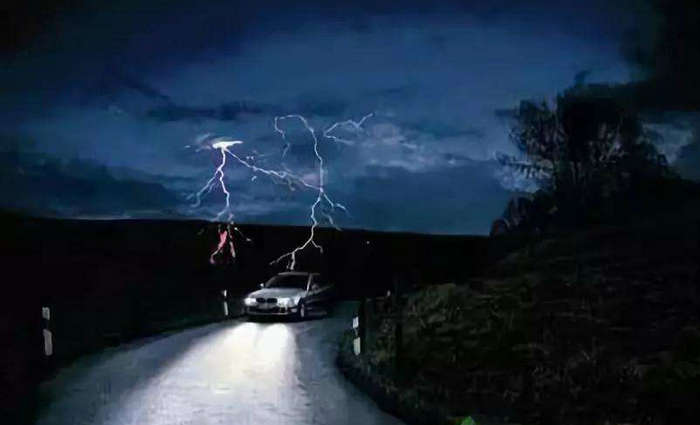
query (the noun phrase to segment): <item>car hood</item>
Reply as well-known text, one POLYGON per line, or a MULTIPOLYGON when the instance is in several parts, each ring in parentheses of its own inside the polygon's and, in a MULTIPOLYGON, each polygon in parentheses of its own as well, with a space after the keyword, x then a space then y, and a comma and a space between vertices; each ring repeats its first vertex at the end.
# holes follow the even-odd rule
POLYGON ((299 296, 303 295, 306 291, 301 289, 293 288, 263 288, 253 292, 248 295, 249 297, 256 298, 258 297, 263 298, 273 297, 276 298, 287 298, 292 297, 299 296))

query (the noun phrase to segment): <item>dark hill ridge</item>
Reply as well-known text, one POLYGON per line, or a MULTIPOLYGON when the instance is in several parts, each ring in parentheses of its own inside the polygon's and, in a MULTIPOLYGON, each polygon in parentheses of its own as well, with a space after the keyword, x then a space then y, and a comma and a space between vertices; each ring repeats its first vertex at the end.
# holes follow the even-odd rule
MULTIPOLYGON (((217 224, 203 221, 167 220, 71 220, 30 218, 14 215, 0 216, 3 235, 2 250, 6 267, 23 275, 42 296, 60 298, 63 294, 91 290, 104 285, 114 288, 125 286, 126 279, 147 287, 167 280, 167 289, 249 289, 262 279, 286 267, 286 260, 271 266, 272 261, 305 241, 309 233, 309 227, 241 225, 240 230, 250 241, 236 234, 237 261, 213 266, 208 263, 209 256, 217 241, 217 224), (109 267, 121 270, 110 278, 109 267)), ((482 270, 488 261, 487 238, 478 236, 441 236, 318 228, 316 239, 324 249, 323 255, 311 247, 297 256, 297 270, 322 270, 348 293, 358 294, 364 291, 380 291, 391 286, 389 280, 396 275, 417 281, 446 281, 462 280, 482 270)))

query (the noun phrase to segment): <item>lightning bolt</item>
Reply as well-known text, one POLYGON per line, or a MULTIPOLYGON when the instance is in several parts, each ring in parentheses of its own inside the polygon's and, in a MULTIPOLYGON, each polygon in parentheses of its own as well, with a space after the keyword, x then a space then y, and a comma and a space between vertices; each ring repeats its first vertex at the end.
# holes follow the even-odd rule
POLYGON ((357 132, 364 131, 362 127, 363 123, 374 115, 374 113, 369 113, 361 118, 359 121, 348 120, 337 122, 328 127, 323 133, 324 137, 332 140, 335 142, 347 145, 354 145, 353 141, 345 139, 335 136, 331 134, 336 128, 341 127, 349 127, 357 132))
MULTIPOLYGON (((332 210, 337 208, 347 212, 347 210, 345 206, 332 200, 325 191, 324 160, 319 150, 319 141, 314 129, 308 122, 306 118, 298 114, 292 114, 279 117, 275 117, 274 124, 275 131, 279 133, 285 142, 285 147, 283 151, 283 158, 291 145, 286 139, 286 134, 279 126, 279 120, 295 119, 299 120, 312 137, 313 141, 313 148, 318 164, 318 177, 317 196, 310 208, 310 219, 312 223, 309 235, 305 242, 289 252, 284 254, 276 259, 271 264, 277 263, 285 258, 289 258, 288 269, 294 270, 296 263, 296 254, 311 245, 322 253, 323 249, 321 245, 317 244, 315 240, 315 231, 319 224, 316 211, 320 204, 325 201, 332 210)), ((331 225, 338 229, 330 214, 325 214, 331 225)), ((324 132, 325 137, 331 127, 335 128, 336 123, 324 132)))
MULTIPOLYGON (((216 220, 220 220, 226 215, 228 224, 219 232, 219 243, 210 256, 210 263, 215 264, 215 256, 222 252, 228 244, 232 257, 235 258, 235 248, 231 231, 234 215, 230 205, 230 192, 226 186, 224 169, 228 154, 240 164, 254 172, 263 174, 271 178, 275 181, 283 181, 293 190, 294 183, 306 188, 316 191, 316 197, 310 208, 310 216, 311 225, 308 238, 299 246, 275 259, 269 264, 276 264, 286 258, 290 259, 286 267, 290 270, 294 270, 298 253, 311 246, 323 253, 323 247, 315 241, 316 230, 320 223, 316 213, 324 204, 332 211, 339 209, 347 213, 347 208, 342 204, 331 199, 325 188, 325 180, 324 159, 319 150, 319 139, 315 130, 304 116, 297 114, 274 117, 274 130, 279 133, 285 144, 282 153, 282 161, 286 157, 291 145, 284 130, 279 126, 281 121, 293 119, 300 121, 313 140, 313 149, 318 168, 318 184, 313 184, 289 170, 283 162, 283 170, 276 170, 259 167, 252 162, 256 156, 250 155, 243 158, 228 148, 244 143, 240 141, 222 137, 214 138, 211 142, 211 148, 218 150, 221 155, 220 162, 213 175, 199 191, 192 195, 195 199, 192 207, 200 207, 202 198, 210 193, 218 184, 225 196, 225 205, 216 216, 216 220)), ((374 114, 366 114, 360 121, 347 120, 334 123, 323 131, 323 137, 341 144, 351 145, 355 143, 331 134, 337 128, 349 128, 354 131, 363 131, 362 124, 374 114)), ((335 228, 340 231, 331 214, 322 212, 328 223, 335 228)), ((197 139, 198 144, 205 141, 211 136, 207 134, 197 139)), ((237 227, 232 228, 238 232, 237 227)))
POLYGON ((224 168, 226 164, 226 153, 230 152, 228 148, 235 145, 244 143, 241 141, 235 140, 219 140, 212 144, 211 147, 218 150, 221 154, 221 159, 219 165, 212 176, 207 182, 195 195, 196 200, 193 207, 200 206, 202 197, 211 192, 216 185, 217 180, 225 196, 225 207, 217 213, 216 219, 219 220, 227 213, 227 225, 219 234, 220 241, 216 248, 211 254, 209 260, 211 264, 215 264, 215 256, 223 251, 228 242, 230 248, 231 256, 235 259, 235 247, 233 241, 233 236, 231 232, 231 228, 233 224, 233 214, 230 204, 230 193, 225 182, 225 177, 224 168))

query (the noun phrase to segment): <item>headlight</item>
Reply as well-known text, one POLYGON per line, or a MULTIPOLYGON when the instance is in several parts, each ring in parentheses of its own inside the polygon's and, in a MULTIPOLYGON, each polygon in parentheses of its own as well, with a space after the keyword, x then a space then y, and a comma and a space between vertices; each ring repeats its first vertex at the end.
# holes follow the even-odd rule
POLYGON ((300 297, 295 297, 291 298, 279 298, 277 304, 278 306, 283 307, 292 307, 298 304, 300 297))
POLYGON ((256 304, 257 303, 255 299, 255 298, 248 297, 244 299, 244 304, 247 306, 252 306, 256 304))

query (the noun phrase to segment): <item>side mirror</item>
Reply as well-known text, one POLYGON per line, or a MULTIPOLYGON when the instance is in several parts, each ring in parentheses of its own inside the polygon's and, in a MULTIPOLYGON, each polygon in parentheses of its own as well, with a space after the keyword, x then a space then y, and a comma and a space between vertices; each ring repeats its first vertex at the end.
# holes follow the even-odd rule
POLYGON ((319 285, 314 283, 314 284, 311 285, 310 289, 313 291, 318 290, 320 288, 319 285))

